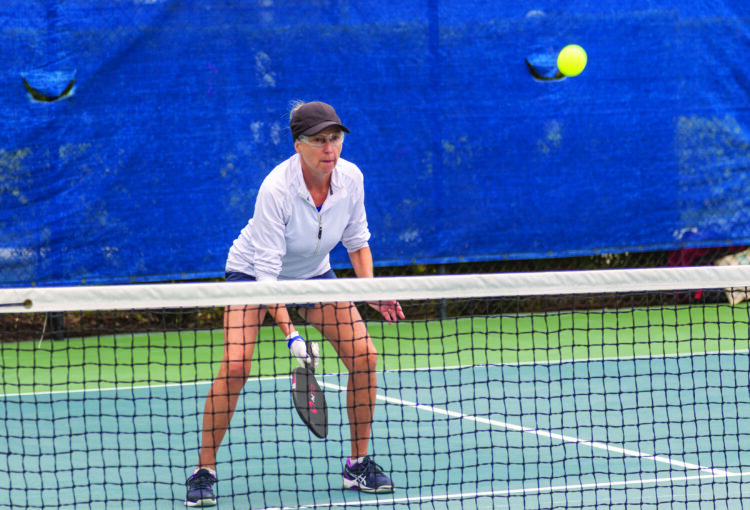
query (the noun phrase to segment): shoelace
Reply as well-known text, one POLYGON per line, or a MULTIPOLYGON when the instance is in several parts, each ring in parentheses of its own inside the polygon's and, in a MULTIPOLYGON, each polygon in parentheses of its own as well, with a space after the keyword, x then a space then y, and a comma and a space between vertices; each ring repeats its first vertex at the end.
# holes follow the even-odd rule
POLYGON ((369 473, 373 473, 378 474, 383 473, 382 468, 377 464, 368 456, 361 462, 362 467, 362 471, 369 473))
POLYGON ((203 470, 193 475, 187 480, 186 485, 193 489, 205 489, 210 488, 211 484, 215 483, 216 479, 210 472, 203 470))

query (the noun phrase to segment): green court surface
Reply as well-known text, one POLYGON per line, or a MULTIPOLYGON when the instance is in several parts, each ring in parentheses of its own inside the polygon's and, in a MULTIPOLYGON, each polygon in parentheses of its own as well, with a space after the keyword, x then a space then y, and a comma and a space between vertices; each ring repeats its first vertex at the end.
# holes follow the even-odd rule
MULTIPOLYGON (((253 368, 219 458, 220 508, 314 508, 334 505, 442 508, 480 507, 501 508, 607 507, 635 501, 646 506, 669 499, 673 508, 689 508, 694 500, 719 501, 718 508, 748 497, 743 485, 750 463, 750 415, 748 306, 701 306, 480 317, 369 325, 379 354, 379 399, 373 430, 372 451, 402 489, 388 495, 370 495, 340 490, 342 460, 348 452, 344 367, 326 343, 319 375, 329 401, 331 433, 326 441, 313 439, 296 416, 289 400, 289 373, 293 366, 285 343, 274 328, 263 329, 256 349, 253 368)), ((203 402, 222 355, 222 331, 184 331, 2 344, 2 407, 0 450, 9 453, 0 464, 0 501, 14 501, 14 507, 31 508, 52 502, 60 508, 182 508, 183 482, 196 461, 203 402)), ((309 339, 319 340, 314 331, 307 329, 309 339)))
MULTIPOLYGON (((692 353, 745 350, 750 347, 747 306, 707 305, 654 310, 644 309, 537 315, 403 322, 391 325, 371 324, 369 330, 380 356, 379 368, 383 370, 446 367, 479 364, 542 362, 599 358, 668 355, 692 353)), ((222 331, 209 331, 156 332, 122 336, 104 336, 40 342, 32 341, 2 346, 3 378, 2 392, 6 394, 113 387, 119 385, 179 383, 212 380, 222 355, 222 331)), ((276 328, 263 328, 255 354, 251 377, 265 377, 289 374, 291 364, 288 351, 276 328)), ((323 343, 321 374, 343 372, 344 368, 329 344, 323 343)), ((320 335, 313 328, 305 328, 303 334, 311 340, 320 341, 320 335)))

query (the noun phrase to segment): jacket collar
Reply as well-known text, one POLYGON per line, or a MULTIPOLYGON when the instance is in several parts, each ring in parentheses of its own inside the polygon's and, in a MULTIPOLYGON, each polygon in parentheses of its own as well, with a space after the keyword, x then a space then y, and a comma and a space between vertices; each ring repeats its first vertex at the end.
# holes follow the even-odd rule
MULTIPOLYGON (((305 196, 309 193, 305 184, 302 171, 301 158, 299 154, 295 154, 293 157, 294 159, 292 163, 294 170, 293 174, 296 180, 296 186, 298 194, 305 196)), ((329 196, 335 195, 342 190, 342 184, 340 172, 337 164, 332 173, 331 183, 329 192, 329 196)))

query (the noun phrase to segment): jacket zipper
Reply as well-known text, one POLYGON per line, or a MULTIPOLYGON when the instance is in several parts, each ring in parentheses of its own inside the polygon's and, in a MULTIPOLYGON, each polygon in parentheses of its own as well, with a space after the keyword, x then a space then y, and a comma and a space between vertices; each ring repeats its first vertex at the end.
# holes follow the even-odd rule
POLYGON ((318 226, 317 243, 316 248, 314 252, 316 254, 318 254, 321 243, 322 237, 322 215, 319 211, 318 214, 318 226))
MULTIPOLYGON (((303 197, 310 205, 310 206, 314 208, 317 214, 318 220, 318 225, 317 242, 316 247, 313 253, 318 255, 322 240, 323 225, 322 224, 322 213, 318 210, 316 206, 309 196, 309 192, 308 195, 303 197)), ((330 194, 333 194, 332 190, 330 194)))

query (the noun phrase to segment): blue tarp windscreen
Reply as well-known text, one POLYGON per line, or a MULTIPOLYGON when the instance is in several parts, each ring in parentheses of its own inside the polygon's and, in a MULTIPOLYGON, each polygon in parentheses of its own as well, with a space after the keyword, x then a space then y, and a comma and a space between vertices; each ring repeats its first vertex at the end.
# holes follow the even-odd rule
MULTIPOLYGON (((323 100, 334 105, 351 132, 342 153, 364 171, 373 251, 377 265, 534 258, 750 243, 750 3, 746 1, 542 1, 534 2, 357 0, 278 1, 74 0, 2 0, 0 18, 0 285, 46 285, 170 280, 221 276, 229 245, 249 219, 260 181, 274 166, 294 153, 287 120, 291 100, 323 100), (534 80, 524 60, 553 75, 556 52, 571 42, 583 46, 589 57, 583 74, 559 80, 534 80)), ((344 250, 335 251, 334 266, 348 264, 344 250)))

